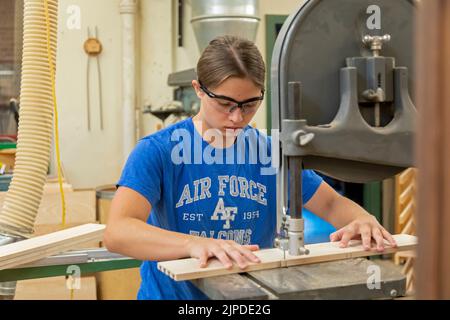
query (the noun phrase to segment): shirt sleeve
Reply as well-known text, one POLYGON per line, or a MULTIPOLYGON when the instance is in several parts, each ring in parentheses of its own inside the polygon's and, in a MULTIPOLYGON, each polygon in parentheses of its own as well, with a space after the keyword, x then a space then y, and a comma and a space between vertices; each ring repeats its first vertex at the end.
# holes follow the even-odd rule
POLYGON ((162 174, 163 170, 162 151, 160 148, 159 143, 152 138, 147 138, 139 141, 134 149, 131 153, 128 158, 116 187, 122 186, 130 188, 144 196, 150 203, 153 207, 160 200, 162 187, 162 174))
POLYGON ((315 193, 319 187, 323 180, 319 175, 312 170, 302 170, 302 190, 303 204, 306 204, 312 197, 315 193))

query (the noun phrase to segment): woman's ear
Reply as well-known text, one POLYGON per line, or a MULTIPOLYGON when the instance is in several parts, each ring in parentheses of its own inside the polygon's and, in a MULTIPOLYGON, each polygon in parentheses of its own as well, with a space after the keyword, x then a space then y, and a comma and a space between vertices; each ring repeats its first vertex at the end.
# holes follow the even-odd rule
POLYGON ((198 98, 200 99, 202 98, 204 94, 202 90, 200 89, 200 85, 198 81, 199 80, 192 80, 192 85, 195 91, 198 98))

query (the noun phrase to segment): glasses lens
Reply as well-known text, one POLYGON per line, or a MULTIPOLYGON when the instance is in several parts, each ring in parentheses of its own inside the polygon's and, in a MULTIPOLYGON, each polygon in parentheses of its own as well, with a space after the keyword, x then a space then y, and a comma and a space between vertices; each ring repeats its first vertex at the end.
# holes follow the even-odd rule
POLYGON ((227 100, 221 99, 215 99, 216 103, 219 105, 225 107, 223 108, 229 107, 234 105, 235 103, 232 102, 227 100))
POLYGON ((248 113, 250 113, 255 112, 260 105, 261 104, 261 100, 257 100, 259 101, 255 101, 243 104, 242 107, 243 112, 248 113))
MULTIPOLYGON (((240 107, 242 113, 251 113, 255 112, 260 105, 263 99, 245 103, 241 105, 238 105, 237 103, 224 99, 223 99, 209 95, 209 97, 213 100, 213 104, 215 108, 222 112, 227 113, 232 113, 236 108, 240 107)), ((206 88, 202 88, 205 92, 210 93, 204 89, 206 88)))
POLYGON ((222 99, 214 99, 214 101, 213 102, 217 109, 218 109, 221 111, 226 113, 230 111, 236 104, 230 101, 222 99))

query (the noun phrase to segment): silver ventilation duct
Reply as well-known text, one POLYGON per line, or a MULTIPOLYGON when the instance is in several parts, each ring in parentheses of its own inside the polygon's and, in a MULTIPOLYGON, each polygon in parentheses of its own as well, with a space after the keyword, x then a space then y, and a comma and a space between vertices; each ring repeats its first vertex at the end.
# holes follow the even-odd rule
POLYGON ((245 38, 255 42, 259 21, 259 5, 258 0, 191 0, 192 10, 192 17, 191 22, 196 38, 201 53, 211 40, 220 35, 233 35, 245 38))

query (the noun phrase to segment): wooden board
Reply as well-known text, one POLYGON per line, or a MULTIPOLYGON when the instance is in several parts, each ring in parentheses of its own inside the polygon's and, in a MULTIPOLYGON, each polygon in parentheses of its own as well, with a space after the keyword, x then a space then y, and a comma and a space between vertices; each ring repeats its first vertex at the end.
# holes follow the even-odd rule
POLYGON ((73 289, 73 293, 67 283, 66 277, 62 276, 57 277, 53 277, 18 281, 14 298, 14 300, 97 300, 96 285, 96 280, 94 276, 82 277, 80 279, 80 284, 78 289, 73 289))
MULTIPOLYGON (((44 185, 44 194, 48 194, 55 193, 60 194, 60 187, 58 182, 51 182, 51 183, 47 181, 44 185)), ((66 192, 74 192, 73 186, 67 183, 68 182, 63 182, 62 186, 65 193, 66 192)))
MULTIPOLYGON (((57 224, 48 224, 36 225, 34 226, 34 230, 33 237, 44 235, 63 230, 71 228, 85 224, 94 222, 95 224, 95 221, 86 221, 85 223, 65 224, 67 225, 57 224)), ((85 242, 81 245, 76 247, 73 247, 72 250, 81 250, 89 248, 99 248, 101 243, 102 242, 96 239, 95 241, 89 242, 90 243, 85 242)))
POLYGON ((15 163, 15 159, 16 149, 14 148, 10 148, 12 149, 6 149, 0 150, 0 161, 8 166, 8 169, 6 170, 10 170, 14 169, 15 163))
POLYGON ((139 268, 131 268, 127 269, 110 271, 102 272, 98 272, 95 274, 97 282, 98 292, 98 300, 136 300, 141 281, 139 268))
POLYGON ((0 270, 10 268, 44 258, 73 248, 83 243, 87 243, 101 240, 106 225, 96 224, 86 224, 37 237, 6 245, 0 247, 0 270))
MULTIPOLYGON (((314 244, 305 246, 311 251, 308 255, 296 256, 291 256, 286 252, 286 259, 283 259, 283 253, 279 248, 261 250, 254 253, 260 258, 261 263, 251 263, 244 271, 235 265, 230 269, 225 269, 218 259, 211 259, 206 268, 200 268, 198 260, 192 258, 161 262, 158 263, 158 269, 176 281, 190 280, 221 275, 269 269, 291 266, 354 258, 381 254, 376 251, 368 251, 364 250, 360 240, 351 240, 348 248, 339 248, 339 242, 331 242, 314 244)), ((413 250, 417 244, 417 238, 414 236, 402 234, 393 236, 398 244, 397 248, 386 247, 383 254, 392 253, 405 250, 413 250)))
MULTIPOLYGON (((80 191, 75 191, 71 192, 65 191, 66 212, 66 224, 76 224, 94 222, 96 221, 96 196, 94 190, 80 191)), ((51 193, 44 193, 38 211, 36 218, 35 225, 48 224, 62 224, 62 218, 61 197, 59 193, 49 192, 51 193)), ((7 192, 0 192, 0 209, 3 205, 3 202, 7 192)))

